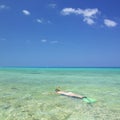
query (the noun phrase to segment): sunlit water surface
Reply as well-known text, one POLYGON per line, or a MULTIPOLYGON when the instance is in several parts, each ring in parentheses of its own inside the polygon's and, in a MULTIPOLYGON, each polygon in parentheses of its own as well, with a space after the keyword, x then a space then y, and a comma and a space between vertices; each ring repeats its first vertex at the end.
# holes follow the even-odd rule
POLYGON ((0 68, 0 120, 120 120, 120 68, 0 68), (92 104, 88 104, 82 100, 63 96, 56 94, 54 90, 56 87, 60 87, 63 91, 69 91, 85 96, 92 98, 97 100, 97 102, 92 104))

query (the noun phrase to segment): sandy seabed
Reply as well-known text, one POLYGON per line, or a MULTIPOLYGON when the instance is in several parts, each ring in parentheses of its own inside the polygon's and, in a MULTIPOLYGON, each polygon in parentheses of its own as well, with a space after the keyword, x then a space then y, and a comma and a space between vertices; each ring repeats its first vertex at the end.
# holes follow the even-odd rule
POLYGON ((120 120, 120 69, 112 68, 111 69, 105 68, 104 69, 98 68, 91 69, 89 68, 70 68, 72 69, 58 68, 55 69, 51 68, 47 69, 43 68, 5 68, 1 68, 0 71, 0 120, 120 120), (62 90, 69 91, 82 95, 93 98, 97 100, 97 102, 92 104, 88 104, 81 100, 82 99, 78 99, 57 95, 54 91, 56 87, 60 87, 62 90))

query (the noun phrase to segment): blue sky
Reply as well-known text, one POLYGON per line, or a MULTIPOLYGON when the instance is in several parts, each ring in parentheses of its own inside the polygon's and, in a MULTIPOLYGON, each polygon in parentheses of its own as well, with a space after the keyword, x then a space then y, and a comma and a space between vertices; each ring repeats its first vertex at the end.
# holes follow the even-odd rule
POLYGON ((119 12, 120 10, 120 0, 70 0, 27 0, 23 1, 19 0, 1 0, 0 3, 0 66, 30 66, 53 67, 120 67, 120 16, 119 12))

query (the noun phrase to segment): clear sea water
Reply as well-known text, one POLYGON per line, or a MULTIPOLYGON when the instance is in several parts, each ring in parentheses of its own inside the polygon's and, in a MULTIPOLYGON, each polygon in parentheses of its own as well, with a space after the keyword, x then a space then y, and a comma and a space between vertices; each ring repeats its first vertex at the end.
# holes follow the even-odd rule
POLYGON ((0 68, 0 120, 120 120, 120 68, 0 68), (98 101, 92 104, 88 104, 82 100, 59 95, 54 92, 56 87, 60 87, 63 91, 69 91, 85 96, 96 99, 98 101))

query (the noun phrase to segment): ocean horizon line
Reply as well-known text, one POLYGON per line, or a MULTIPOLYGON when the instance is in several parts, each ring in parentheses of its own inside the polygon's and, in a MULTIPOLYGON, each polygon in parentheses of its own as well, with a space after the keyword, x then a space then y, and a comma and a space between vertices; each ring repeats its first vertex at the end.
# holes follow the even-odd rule
POLYGON ((93 66, 88 67, 90 66, 86 67, 84 67, 78 66, 79 67, 71 66, 46 66, 48 67, 44 66, 0 66, 0 68, 120 68, 120 67, 113 67, 107 66, 107 67, 105 66, 101 67, 102 66, 93 67, 95 66, 91 67, 93 66))

